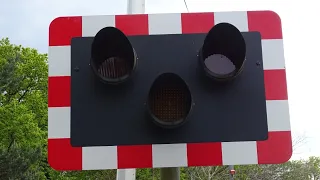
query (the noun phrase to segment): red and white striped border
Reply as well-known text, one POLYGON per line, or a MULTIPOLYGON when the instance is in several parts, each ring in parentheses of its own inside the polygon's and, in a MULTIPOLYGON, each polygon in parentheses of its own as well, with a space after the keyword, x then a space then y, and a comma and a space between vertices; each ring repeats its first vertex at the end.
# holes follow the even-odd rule
POLYGON ((292 152, 292 147, 288 103, 281 23, 279 16, 271 11, 243 11, 237 12, 195 13, 121 15, 62 17, 56 18, 51 22, 49 32, 49 45, 48 112, 48 157, 49 163, 55 170, 81 170, 104 169, 143 168, 197 166, 233 165, 248 164, 266 164, 283 163, 290 159, 292 152), (106 26, 113 26, 118 28, 128 35, 206 33, 215 23, 228 22, 233 24, 243 31, 260 31, 262 38, 264 73, 267 105, 269 136, 267 141, 205 143, 171 144, 152 145, 118 146, 84 147, 72 147, 70 142, 70 42, 72 37, 92 37, 102 28, 106 26))

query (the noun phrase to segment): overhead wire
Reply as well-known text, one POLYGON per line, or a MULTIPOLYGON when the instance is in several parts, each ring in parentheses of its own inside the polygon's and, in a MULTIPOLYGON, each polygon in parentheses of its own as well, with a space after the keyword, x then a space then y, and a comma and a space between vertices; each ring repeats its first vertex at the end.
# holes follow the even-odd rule
POLYGON ((188 13, 189 11, 188 6, 186 0, 184 0, 184 3, 187 10, 188 13))

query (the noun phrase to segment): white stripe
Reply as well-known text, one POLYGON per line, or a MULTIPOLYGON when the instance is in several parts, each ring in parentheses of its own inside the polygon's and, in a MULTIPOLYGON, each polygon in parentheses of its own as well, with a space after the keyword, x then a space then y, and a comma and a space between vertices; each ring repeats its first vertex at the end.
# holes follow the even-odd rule
POLYGON ((153 167, 186 167, 187 165, 187 149, 186 144, 155 144, 157 145, 152 145, 153 163, 153 167))
POLYGON ((271 40, 262 40, 262 44, 263 60, 263 66, 265 70, 272 69, 284 69, 285 67, 284 51, 283 44, 283 40, 281 39, 273 39, 271 40))
POLYGON ((180 34, 182 33, 181 20, 181 14, 177 13, 179 14, 151 14, 148 16, 149 34, 180 34))
POLYGON ((52 107, 48 108, 48 138, 70 138, 70 123, 71 125, 70 116, 70 107, 52 107))
POLYGON ((102 15, 98 16, 83 16, 82 19, 82 36, 85 37, 91 37, 95 36, 98 31, 105 27, 112 26, 110 27, 115 27, 115 16, 113 15, 102 15))
POLYGON ((71 72, 70 70, 71 66, 71 50, 70 46, 49 46, 48 52, 49 70, 49 76, 70 76, 71 72))
POLYGON ((82 150, 82 157, 83 161, 82 166, 83 170, 90 170, 109 169, 117 169, 117 146, 101 146, 99 147, 83 147, 82 150))
POLYGON ((268 130, 269 132, 276 131, 290 131, 291 129, 290 124, 289 109, 288 100, 269 100, 271 101, 267 101, 267 106, 268 126, 268 130))
POLYGON ((237 12, 215 12, 214 15, 214 23, 216 24, 226 22, 231 24, 238 28, 240 31, 244 32, 248 31, 248 27, 247 12, 245 11, 241 11, 237 12))
POLYGON ((222 142, 222 155, 223 165, 237 165, 242 164, 240 165, 247 164, 257 164, 258 162, 257 150, 256 141, 250 141, 246 142, 222 142))

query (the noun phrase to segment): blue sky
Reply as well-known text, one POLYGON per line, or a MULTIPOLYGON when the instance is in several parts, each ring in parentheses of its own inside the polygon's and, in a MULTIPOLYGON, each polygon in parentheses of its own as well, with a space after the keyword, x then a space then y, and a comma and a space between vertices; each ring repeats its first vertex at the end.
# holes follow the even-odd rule
MULTIPOLYGON (((304 158, 311 155, 320 156, 320 134, 319 129, 320 123, 319 106, 320 98, 319 72, 318 68, 319 62, 319 57, 317 53, 319 48, 320 36, 318 32, 320 12, 316 7, 316 1, 310 0, 299 1, 295 0, 288 1, 284 0, 257 0, 253 1, 245 0, 240 1, 236 0, 186 0, 190 12, 246 10, 272 10, 278 13, 282 20, 288 84, 291 125, 294 137, 305 137, 306 139, 296 150, 293 159, 304 158)), ((5 37, 9 37, 12 43, 18 44, 35 48, 43 53, 47 53, 48 47, 48 28, 50 23, 55 17, 73 15, 94 15, 117 14, 125 14, 127 10, 126 4, 128 0, 94 0, 90 1, 78 0, 45 0, 31 0, 25 1, 21 0, 9 1, 3 1, 0 7, 0 38, 5 37)), ((185 5, 183 0, 146 0, 146 13, 156 13, 187 12, 185 5)))

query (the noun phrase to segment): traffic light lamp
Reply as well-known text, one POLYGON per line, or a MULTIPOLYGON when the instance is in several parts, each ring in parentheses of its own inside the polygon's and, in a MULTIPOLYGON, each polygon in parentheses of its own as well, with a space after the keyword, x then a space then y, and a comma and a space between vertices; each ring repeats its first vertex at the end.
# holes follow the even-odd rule
POLYGON ((125 35, 119 29, 112 27, 105 27, 98 32, 94 38, 91 49, 91 66, 94 73, 101 81, 110 84, 117 84, 122 82, 128 79, 134 70, 136 65, 137 58, 133 48, 130 42, 125 35))
POLYGON ((188 117, 193 105, 191 93, 188 86, 182 78, 176 74, 172 73, 163 73, 157 77, 151 86, 150 89, 147 102, 147 109, 154 123, 161 127, 168 128, 173 128, 178 127, 182 125, 187 121, 188 117))
POLYGON ((224 81, 232 79, 238 75, 239 75, 244 65, 245 58, 246 54, 246 45, 245 40, 240 31, 236 27, 231 24, 227 23, 219 23, 211 28, 211 29, 206 36, 202 47, 199 54, 200 63, 208 76, 215 80, 224 81))

